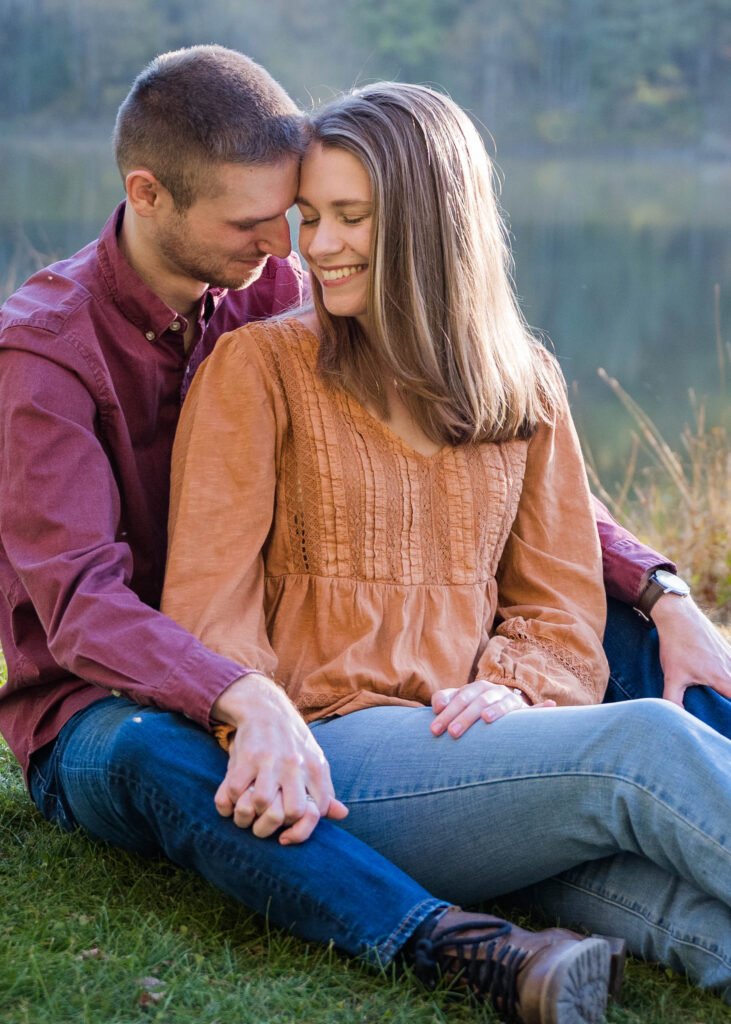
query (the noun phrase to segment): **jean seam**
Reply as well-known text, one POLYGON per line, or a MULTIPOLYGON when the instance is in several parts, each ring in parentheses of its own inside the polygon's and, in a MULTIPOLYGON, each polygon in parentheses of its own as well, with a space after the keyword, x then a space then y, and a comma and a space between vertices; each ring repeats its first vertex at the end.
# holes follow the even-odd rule
POLYGON ((31 759, 28 777, 28 790, 33 802, 45 819, 69 834, 79 829, 79 825, 64 796, 58 775, 57 765, 59 744, 57 740, 51 753, 45 760, 45 770, 41 770, 40 766, 31 759), (47 801, 53 801, 53 811, 49 812, 47 801), (40 803, 36 801, 33 790, 38 792, 40 803))
POLYGON ((620 690, 626 700, 634 699, 633 693, 625 686, 621 676, 617 675, 613 670, 610 674, 610 682, 614 684, 618 690, 620 690))
POLYGON ((511 783, 517 781, 545 780, 551 778, 579 779, 584 778, 599 779, 610 782, 616 787, 618 783, 622 783, 636 790, 657 804, 688 828, 692 830, 705 841, 709 841, 725 855, 729 852, 720 840, 683 815, 680 811, 631 777, 621 776, 616 771, 596 772, 577 771, 570 771, 514 775, 497 779, 493 778, 470 782, 461 782, 441 787, 406 793, 367 797, 349 797, 347 803, 351 805, 360 805, 418 798, 428 798, 457 791, 461 792, 472 788, 511 783))
POLYGON ((419 926, 424 921, 435 911, 443 908, 447 909, 450 904, 432 897, 416 905, 393 932, 375 948, 378 952, 378 963, 387 963, 391 960, 419 926))
MULTIPOLYGON (((157 815, 177 829, 186 822, 175 805, 170 803, 164 796, 160 797, 149 790, 146 782, 118 771, 110 771, 91 767, 80 774, 98 774, 112 782, 121 783, 131 791, 135 790, 149 798, 153 798, 157 806, 157 815)), ((210 827, 198 821, 197 825, 198 835, 205 835, 223 860, 230 865, 236 864, 236 857, 226 852, 227 843, 221 844, 216 838, 210 827)), ((282 887, 279 880, 264 872, 260 868, 250 869, 253 876, 271 889, 275 889, 280 893, 291 892, 282 887)), ((324 916, 338 926, 343 928, 343 922, 331 912, 329 907, 317 903, 318 911, 325 911, 324 916)), ((301 906, 300 892, 295 894, 295 902, 301 906)), ((119 818, 125 818, 121 813, 119 818)), ((311 903, 316 904, 308 897, 311 903)))
POLYGON ((618 907, 641 920, 648 926, 687 946, 698 948, 714 958, 725 967, 731 968, 731 958, 727 959, 725 955, 716 948, 710 946, 699 937, 691 937, 681 934, 651 917, 644 909, 639 909, 636 905, 630 904, 616 896, 612 896, 605 892, 589 888, 563 878, 558 880, 566 887, 607 904, 618 907))

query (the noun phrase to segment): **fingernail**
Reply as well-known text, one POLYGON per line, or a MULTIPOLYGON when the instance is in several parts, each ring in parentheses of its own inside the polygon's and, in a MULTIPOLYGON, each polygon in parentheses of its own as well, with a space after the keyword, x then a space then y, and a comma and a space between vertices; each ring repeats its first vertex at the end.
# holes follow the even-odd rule
POLYGON ((462 726, 458 723, 455 723, 449 727, 450 734, 454 737, 459 736, 463 730, 462 726))
POLYGON ((443 731, 444 727, 442 723, 437 722, 432 725, 431 729, 434 735, 440 735, 443 731))

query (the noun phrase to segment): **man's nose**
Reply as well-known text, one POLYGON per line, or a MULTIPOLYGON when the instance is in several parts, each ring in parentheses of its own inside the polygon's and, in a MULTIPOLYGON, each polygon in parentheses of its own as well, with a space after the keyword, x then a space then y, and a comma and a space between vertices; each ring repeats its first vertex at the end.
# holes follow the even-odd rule
POLYGON ((291 241, 290 230, 286 215, 282 215, 264 225, 258 244, 261 251, 285 259, 291 252, 291 241))

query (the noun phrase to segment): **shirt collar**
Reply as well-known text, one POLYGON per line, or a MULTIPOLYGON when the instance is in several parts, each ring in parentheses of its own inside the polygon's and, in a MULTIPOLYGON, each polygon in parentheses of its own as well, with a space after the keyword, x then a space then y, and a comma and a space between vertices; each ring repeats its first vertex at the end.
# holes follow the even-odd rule
MULTIPOLYGON (((127 319, 141 330, 150 342, 154 342, 177 322, 180 326, 173 329, 182 335, 188 326, 188 321, 165 303, 152 291, 126 261, 119 247, 118 240, 126 205, 123 200, 109 218, 100 234, 97 245, 98 262, 106 285, 116 305, 127 319)), ((226 289, 210 288, 206 292, 200 305, 200 317, 208 320, 213 310, 226 294, 226 289)))

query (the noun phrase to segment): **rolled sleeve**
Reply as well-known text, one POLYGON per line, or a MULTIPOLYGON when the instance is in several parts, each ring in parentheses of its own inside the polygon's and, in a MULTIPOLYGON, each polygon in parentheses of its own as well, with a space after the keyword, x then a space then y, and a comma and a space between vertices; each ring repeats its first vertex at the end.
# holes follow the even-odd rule
POLYGON ((636 605, 648 575, 653 569, 664 568, 674 573, 677 566, 662 554, 644 544, 615 520, 601 501, 592 495, 602 552, 603 571, 606 591, 609 596, 632 606, 636 605))

